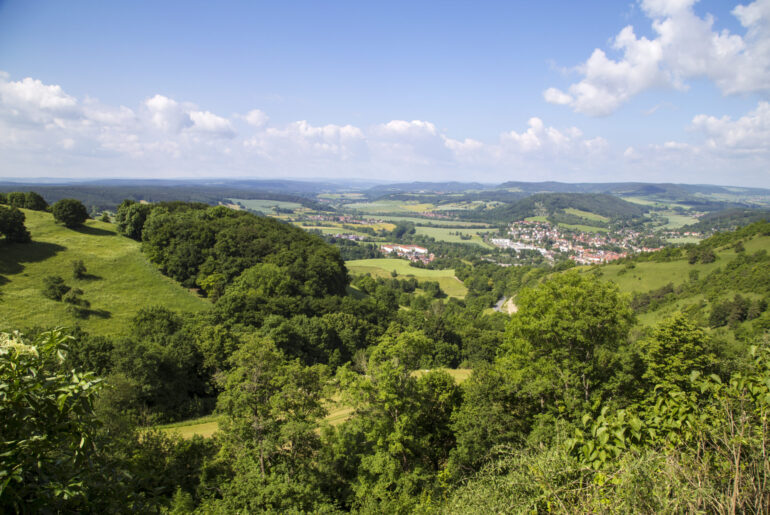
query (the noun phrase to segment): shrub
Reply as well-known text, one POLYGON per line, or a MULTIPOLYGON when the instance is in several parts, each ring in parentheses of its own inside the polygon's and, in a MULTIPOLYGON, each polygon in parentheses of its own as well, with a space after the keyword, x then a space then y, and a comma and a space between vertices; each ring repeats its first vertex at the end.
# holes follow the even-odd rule
POLYGON ((58 222, 63 223, 66 227, 71 228, 81 226, 88 218, 88 213, 84 205, 79 201, 75 199, 62 199, 54 204, 52 208, 54 219, 58 222))

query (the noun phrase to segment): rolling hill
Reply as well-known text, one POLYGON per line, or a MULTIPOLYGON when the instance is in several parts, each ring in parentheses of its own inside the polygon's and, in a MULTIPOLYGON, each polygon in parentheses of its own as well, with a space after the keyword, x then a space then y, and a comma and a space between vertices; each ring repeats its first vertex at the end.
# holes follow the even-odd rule
POLYGON ((27 244, 0 244, 0 331, 29 328, 37 326, 48 327, 78 324, 93 335, 119 334, 139 309, 148 305, 160 304, 174 310, 197 311, 205 309, 211 304, 160 273, 140 251, 140 243, 119 235, 111 224, 90 220, 80 229, 69 229, 55 223, 50 213, 24 210, 27 226, 32 236, 32 242, 27 244), (67 285, 83 290, 83 296, 91 305, 83 318, 76 318, 67 312, 65 303, 48 299, 42 295, 43 278, 52 275, 61 276, 67 285), (72 265, 73 260, 82 260, 88 271, 84 279, 73 279, 72 265))

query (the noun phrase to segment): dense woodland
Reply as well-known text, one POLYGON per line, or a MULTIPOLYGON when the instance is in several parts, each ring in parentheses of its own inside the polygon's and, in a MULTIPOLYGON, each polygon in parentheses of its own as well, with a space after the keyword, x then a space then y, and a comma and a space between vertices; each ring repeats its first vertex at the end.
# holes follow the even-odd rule
MULTIPOLYGON (((115 223, 124 236, 141 242, 143 253, 163 274, 209 298, 211 308, 195 314, 170 311, 150 298, 123 334, 92 336, 81 329, 38 327, 0 336, 0 509, 4 512, 92 512, 249 513, 254 512, 469 513, 522 512, 767 512, 770 508, 767 416, 770 412, 770 260, 765 249, 745 250, 770 234, 770 224, 761 221, 692 245, 624 260, 624 274, 651 263, 717 264, 708 274, 691 273, 686 282, 628 296, 603 276, 602 266, 574 271, 569 265, 504 267, 476 258, 451 260, 468 293, 463 300, 447 297, 436 282, 349 275, 339 250, 313 234, 273 219, 205 204, 165 202, 150 205, 127 200, 118 207, 115 223), (220 429, 212 438, 183 439, 153 426, 215 413, 220 429), (647 325, 639 320, 686 299, 688 307, 647 325), (501 298, 514 296, 518 311, 511 316, 489 309, 501 298), (332 424, 325 417, 336 404, 349 407, 349 416, 332 424), (472 368, 470 377, 459 385, 451 371, 472 368)), ((22 211, 0 205, 1 245, 24 243, 2 227, 23 224, 22 211)))

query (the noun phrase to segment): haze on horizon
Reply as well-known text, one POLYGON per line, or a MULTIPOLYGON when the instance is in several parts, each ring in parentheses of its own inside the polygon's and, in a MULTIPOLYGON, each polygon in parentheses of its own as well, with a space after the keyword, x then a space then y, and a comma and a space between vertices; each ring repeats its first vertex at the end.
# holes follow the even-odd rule
POLYGON ((399 181, 459 181, 668 182, 769 187, 770 183, 770 1, 642 0, 634 3, 608 2, 502 2, 299 2, 267 4, 252 2, 74 2, 6 0, 0 3, 0 178, 357 178, 399 181))

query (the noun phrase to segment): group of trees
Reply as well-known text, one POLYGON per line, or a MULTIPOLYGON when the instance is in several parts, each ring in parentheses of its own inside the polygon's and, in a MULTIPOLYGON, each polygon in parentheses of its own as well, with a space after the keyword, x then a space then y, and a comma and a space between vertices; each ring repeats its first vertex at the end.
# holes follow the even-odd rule
MULTIPOLYGON (((456 273, 469 290, 465 300, 445 298, 437 283, 395 278, 356 277, 349 295, 347 273, 338 251, 315 236, 275 220, 218 207, 187 203, 141 204, 128 201, 121 205, 115 219, 120 232, 141 241, 144 252, 164 273, 190 287, 199 286, 211 299, 211 309, 195 314, 174 312, 159 306, 142 306, 123 335, 93 336, 77 328, 66 332, 32 329, 27 336, 0 336, 0 395, 10 403, 0 403, 0 508, 8 512, 34 511, 41 505, 54 511, 285 512, 339 513, 605 511, 615 506, 628 511, 767 511, 767 450, 770 367, 766 335, 736 331, 730 345, 710 330, 705 316, 672 315, 647 330, 636 325, 636 313, 671 300, 669 287, 633 301, 596 274, 525 266, 504 268, 477 258, 457 263, 456 273), (211 439, 178 440, 151 429, 155 425, 213 413, 218 417, 219 432, 211 439), (515 294, 518 311, 510 316, 489 310, 496 301, 515 294), (463 384, 442 368, 473 368, 463 384), (341 413, 332 423, 325 421, 332 409, 341 413)), ((681 285, 681 293, 736 285, 748 293, 708 308, 735 325, 762 322, 766 306, 768 256, 746 250, 727 265, 681 285)), ((50 290, 62 299, 69 294, 64 279, 51 278, 50 290)), ((73 276, 85 274, 83 263, 73 263, 73 276)), ((720 235, 721 245, 737 242, 720 235)))
POLYGON ((75 199, 63 199, 50 206, 41 195, 33 191, 25 192, 0 193, 0 236, 5 236, 5 241, 15 243, 25 243, 31 241, 31 235, 24 224, 26 216, 19 209, 27 209, 37 211, 44 211, 51 210, 55 220, 70 228, 82 225, 88 217, 88 213, 82 203, 75 199))

